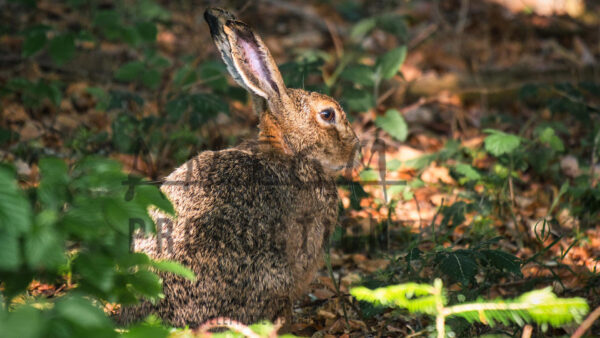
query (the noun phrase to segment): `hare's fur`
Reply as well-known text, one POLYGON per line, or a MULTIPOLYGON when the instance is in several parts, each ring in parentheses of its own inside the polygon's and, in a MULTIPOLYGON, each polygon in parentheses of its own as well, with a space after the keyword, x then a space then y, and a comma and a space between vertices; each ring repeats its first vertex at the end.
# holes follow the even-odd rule
MULTIPOLYGON (((327 96, 295 89, 287 89, 260 38, 256 37, 254 43, 266 51, 263 56, 266 68, 255 74, 244 66, 248 51, 239 51, 227 44, 225 63, 237 60, 231 71, 235 79, 250 91, 260 116, 260 135, 258 140, 246 142, 234 148, 220 151, 205 151, 181 166, 167 177, 161 189, 170 200, 176 211, 176 218, 170 218, 154 210, 153 217, 159 226, 159 237, 138 237, 134 249, 148 253, 152 258, 177 260, 190 268, 198 275, 195 282, 167 273, 162 274, 164 298, 154 305, 146 301, 137 307, 125 307, 118 316, 121 323, 129 323, 154 313, 171 325, 195 327, 210 319, 225 317, 249 324, 264 319, 290 318, 292 302, 306 290, 320 264, 324 247, 336 223, 338 202, 333 172, 353 160, 358 141, 338 104, 327 96), (334 108, 338 121, 330 125, 318 119, 320 109, 334 108), (273 86, 259 78, 269 71, 274 78, 273 86), (248 85, 246 78, 256 82, 248 85), (238 75, 246 71, 251 75, 238 75)), ((223 11, 219 23, 215 21, 211 30, 218 47, 236 30, 228 25, 244 25, 223 11)))

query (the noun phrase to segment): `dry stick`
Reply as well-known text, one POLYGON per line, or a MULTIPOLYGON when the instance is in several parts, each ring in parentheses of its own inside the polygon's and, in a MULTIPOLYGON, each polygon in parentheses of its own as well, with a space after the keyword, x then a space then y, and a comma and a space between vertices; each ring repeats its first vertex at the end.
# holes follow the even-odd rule
POLYGON ((584 320, 571 337, 572 338, 579 338, 583 336, 583 335, 592 325, 600 316, 600 306, 599 306, 584 320))
POLYGON ((421 241, 422 237, 423 225, 423 221, 422 217, 419 203, 417 199, 416 194, 413 194, 413 198, 415 202, 418 214, 419 220, 419 241, 421 241))
POLYGON ((324 20, 324 21, 328 30, 330 35, 333 42, 336 53, 337 58, 340 59, 343 55, 344 49, 343 44, 335 27, 329 20, 325 19, 324 20))
POLYGON ((530 338, 532 334, 533 328, 532 326, 528 324, 528 325, 525 326, 523 331, 522 338, 530 338))
POLYGON ((395 93, 398 88, 398 86, 393 86, 377 98, 375 107, 379 106, 381 104, 388 98, 393 94, 395 93))
POLYGON ((426 40, 437 31, 438 27, 438 23, 431 23, 417 34, 408 44, 408 48, 409 50, 414 49, 426 40))
POLYGON ((461 0, 461 3, 459 13, 459 19, 456 26, 455 27, 455 32, 460 36, 462 36, 462 34, 466 25, 469 8, 469 0, 461 0))
POLYGON ((342 300, 342 306, 343 313, 346 323, 346 329, 350 329, 349 325, 349 321, 344 301, 343 300, 344 298, 341 297, 340 284, 341 280, 341 273, 340 275, 340 279, 338 282, 334 275, 331 263, 331 248, 328 242, 325 254, 325 261, 328 272, 331 279, 335 288, 336 293, 339 298, 338 299, 342 300))

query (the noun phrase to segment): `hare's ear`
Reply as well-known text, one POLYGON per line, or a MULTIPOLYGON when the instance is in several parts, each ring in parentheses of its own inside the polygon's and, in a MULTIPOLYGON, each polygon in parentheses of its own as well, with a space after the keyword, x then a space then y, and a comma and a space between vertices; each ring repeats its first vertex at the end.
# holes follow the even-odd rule
POLYGON ((264 43, 245 23, 236 20, 233 15, 221 9, 212 8, 206 10, 204 16, 210 28, 211 34, 229 71, 236 82, 253 94, 262 97, 268 101, 279 100, 286 95, 286 89, 280 73, 277 66, 264 43))

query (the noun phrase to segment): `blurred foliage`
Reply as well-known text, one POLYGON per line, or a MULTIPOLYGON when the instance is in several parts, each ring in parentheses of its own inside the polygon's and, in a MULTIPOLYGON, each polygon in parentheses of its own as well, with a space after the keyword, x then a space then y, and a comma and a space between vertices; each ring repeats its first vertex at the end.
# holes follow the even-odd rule
POLYGON ((12 332, 19 337, 47 337, 116 336, 113 324, 98 305, 105 303, 135 304, 140 296, 156 301, 162 293, 161 281, 155 272, 160 271, 176 273, 194 279, 194 273, 175 262, 153 261, 144 254, 130 252, 131 233, 139 228, 144 231, 154 231, 154 224, 148 214, 148 208, 153 205, 170 214, 175 213, 170 203, 155 186, 144 184, 136 186, 132 198, 126 198, 128 176, 121 171, 121 165, 114 161, 95 157, 87 157, 69 167, 63 160, 56 158, 45 158, 39 161, 41 179, 38 188, 20 189, 17 185, 14 170, 4 164, 0 169, 0 276, 2 288, 2 308, 0 312, 0 332, 12 332), (33 280, 46 283, 65 283, 68 289, 65 296, 50 299, 27 297, 25 290, 33 280))
POLYGON ((447 306, 446 292, 440 279, 435 279, 434 285, 410 283, 395 285, 372 290, 362 287, 352 288, 350 293, 359 300, 390 306, 408 309, 412 313, 425 313, 436 317, 436 325, 437 337, 442 338, 446 337, 446 319, 452 316, 463 318, 470 323, 481 322, 487 325, 494 326, 498 323, 506 324, 510 322, 522 325, 528 322, 534 322, 542 324, 547 330, 547 325, 558 326, 564 325, 574 321, 581 321, 583 317, 589 310, 589 306, 583 298, 576 298, 562 299, 555 296, 549 288, 528 292, 513 300, 497 299, 493 301, 487 301, 480 299, 473 303, 464 303, 451 306, 447 306))

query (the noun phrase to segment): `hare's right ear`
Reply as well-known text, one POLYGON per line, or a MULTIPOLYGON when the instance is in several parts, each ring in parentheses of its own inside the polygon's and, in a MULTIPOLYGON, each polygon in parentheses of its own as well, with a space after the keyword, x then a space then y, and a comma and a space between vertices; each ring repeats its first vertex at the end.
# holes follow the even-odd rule
POLYGON ((236 82, 253 94, 269 101, 276 100, 282 100, 286 95, 286 88, 277 66, 264 43, 245 23, 239 21, 230 13, 222 9, 210 8, 205 11, 204 16, 209 26, 213 38, 229 71, 236 82))

